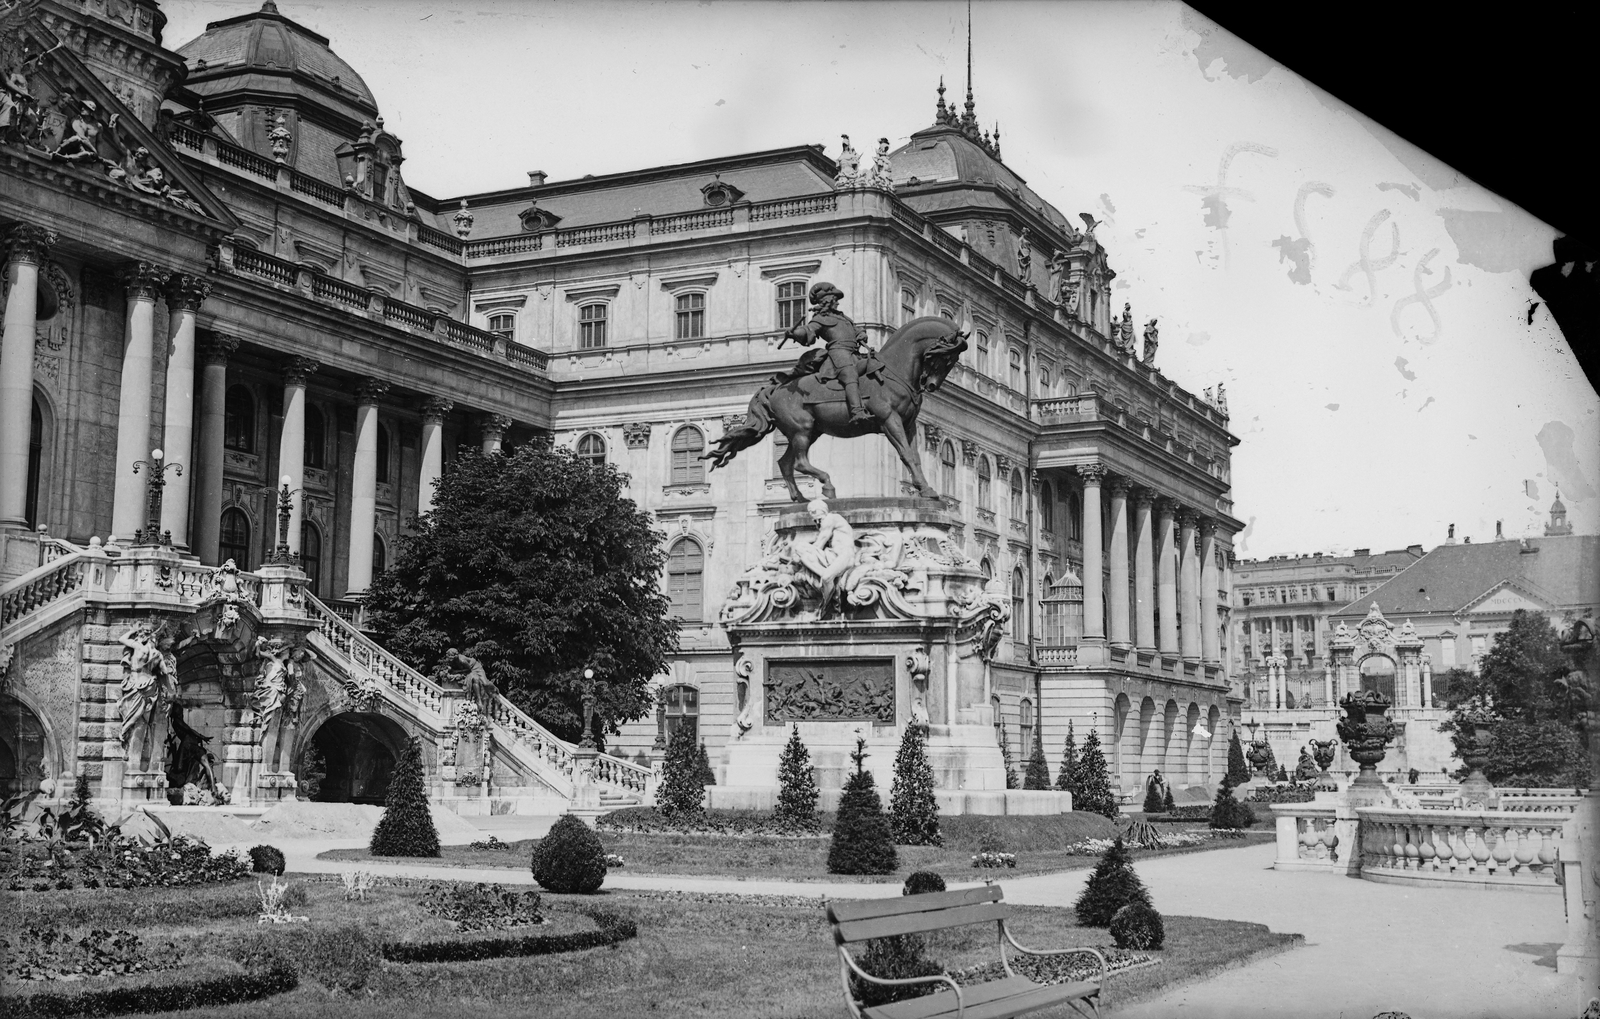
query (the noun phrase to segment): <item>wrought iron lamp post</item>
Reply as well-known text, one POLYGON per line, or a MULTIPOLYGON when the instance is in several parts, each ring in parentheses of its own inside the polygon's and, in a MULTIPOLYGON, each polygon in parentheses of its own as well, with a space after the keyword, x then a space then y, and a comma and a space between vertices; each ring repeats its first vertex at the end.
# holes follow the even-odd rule
POLYGON ((586 668, 583 673, 584 685, 582 695, 583 717, 583 731, 579 746, 583 750, 594 751, 598 749, 593 733, 593 720, 595 712, 596 695, 594 687, 594 669, 586 668))
POLYGON ((140 545, 171 545, 171 531, 163 533, 160 526, 166 472, 170 470, 182 475, 182 466, 176 463, 164 463, 164 452, 158 448, 151 451, 149 461, 134 461, 133 470, 136 475, 143 467, 148 473, 148 502, 146 526, 135 534, 134 543, 140 545))
POLYGON ((283 566, 299 566, 300 558, 298 553, 291 551, 288 540, 290 523, 293 511, 292 498, 302 490, 290 488, 291 479, 288 474, 281 477, 281 487, 275 490, 269 488, 263 490, 278 496, 278 541, 273 554, 268 560, 268 564, 283 566))

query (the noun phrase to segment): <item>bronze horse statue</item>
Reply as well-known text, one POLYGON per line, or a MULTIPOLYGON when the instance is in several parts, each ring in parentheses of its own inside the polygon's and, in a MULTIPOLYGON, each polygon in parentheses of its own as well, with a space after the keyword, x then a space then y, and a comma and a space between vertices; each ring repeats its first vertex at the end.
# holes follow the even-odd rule
POLYGON ((849 438, 880 432, 889 440, 914 480, 920 495, 937 499, 938 494, 925 477, 915 445, 916 423, 924 393, 936 392, 963 351, 967 349, 966 332, 950 321, 939 317, 919 317, 900 327, 874 356, 878 362, 863 373, 860 384, 861 400, 872 419, 852 423, 841 388, 834 389, 827 372, 781 376, 752 396, 745 421, 727 432, 702 459, 713 460, 713 469, 724 466, 741 450, 751 447, 777 427, 789 443, 778 464, 792 500, 806 501, 794 478, 797 471, 820 481, 826 499, 836 494, 828 474, 810 463, 809 448, 822 435, 849 438))

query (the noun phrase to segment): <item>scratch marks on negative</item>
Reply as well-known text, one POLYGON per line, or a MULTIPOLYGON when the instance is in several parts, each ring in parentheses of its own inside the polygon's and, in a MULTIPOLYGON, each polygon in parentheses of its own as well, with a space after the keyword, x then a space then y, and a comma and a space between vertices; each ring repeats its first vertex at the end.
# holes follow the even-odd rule
POLYGON ((1184 190, 1201 195, 1201 206, 1206 226, 1225 231, 1231 213, 1226 200, 1231 197, 1254 202, 1254 194, 1248 190, 1227 186, 1227 178, 1231 164, 1238 155, 1248 152, 1275 159, 1278 154, 1275 148, 1254 142, 1242 141, 1232 143, 1223 151, 1219 164, 1216 183, 1212 185, 1186 185, 1184 190))
POLYGON ((1565 495, 1576 501, 1582 501, 1594 496, 1595 492, 1579 464, 1574 449, 1574 431, 1561 421, 1549 421, 1535 435, 1548 464, 1547 478, 1559 482, 1565 495))
POLYGON ((1408 381, 1415 381, 1417 377, 1415 372, 1408 370, 1408 361, 1404 356, 1395 358, 1395 366, 1402 376, 1408 381))
POLYGON ((1414 293, 1401 298, 1396 301, 1391 313, 1391 326, 1397 336, 1401 334, 1401 317, 1406 308, 1414 304, 1420 304, 1428 314, 1433 326, 1432 334, 1417 337, 1423 343, 1432 343, 1438 339, 1442 331, 1442 321, 1431 300, 1450 290, 1452 283, 1450 266, 1444 266, 1442 280, 1430 288, 1424 286, 1423 275, 1432 275, 1432 270, 1428 266, 1431 260, 1439 254, 1439 248, 1429 250, 1418 262, 1413 271, 1414 293))
POLYGON ((1398 224, 1391 222, 1391 251, 1380 259, 1373 259, 1370 254, 1371 245, 1378 228, 1392 216, 1388 209, 1381 209, 1371 217, 1363 230, 1359 241, 1358 260, 1347 268, 1334 287, 1340 290, 1351 290, 1350 282, 1357 273, 1364 274, 1367 283, 1368 293, 1363 303, 1370 304, 1376 296, 1376 273, 1391 266, 1400 257, 1400 241, 1398 224))
POLYGON ((1376 187, 1381 191, 1396 191, 1405 195, 1414 201, 1420 201, 1420 190, 1417 184, 1405 184, 1393 182, 1381 182, 1376 187))

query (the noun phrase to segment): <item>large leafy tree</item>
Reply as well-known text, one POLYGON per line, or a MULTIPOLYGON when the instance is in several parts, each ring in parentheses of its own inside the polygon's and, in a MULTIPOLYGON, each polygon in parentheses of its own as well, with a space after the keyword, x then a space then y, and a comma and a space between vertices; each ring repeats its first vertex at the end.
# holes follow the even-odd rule
POLYGON ((1518 610, 1513 613, 1507 629, 1496 636, 1494 642, 1481 659, 1479 673, 1493 700, 1497 712, 1507 718, 1515 717, 1530 722, 1561 717, 1567 699, 1563 695, 1558 684, 1573 668, 1561 648, 1559 635, 1542 613, 1518 610))
POLYGON ((508 454, 463 451, 438 482, 434 510, 420 521, 418 534, 402 541, 392 568, 374 580, 369 596, 370 622, 381 644, 424 673, 434 670, 452 646, 479 660, 502 693, 562 737, 576 740, 582 732, 583 671, 593 669, 597 713, 615 733, 620 723, 645 717, 655 706, 647 685, 677 648, 676 626, 666 618, 669 604, 658 583, 665 557, 660 533, 624 493, 624 478, 609 464, 592 464, 566 450, 530 445, 508 454))

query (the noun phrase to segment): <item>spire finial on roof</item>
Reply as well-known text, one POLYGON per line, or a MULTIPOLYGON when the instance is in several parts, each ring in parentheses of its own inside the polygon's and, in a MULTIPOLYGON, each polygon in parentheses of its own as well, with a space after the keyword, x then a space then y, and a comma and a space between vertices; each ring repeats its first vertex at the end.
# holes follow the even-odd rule
POLYGON ((936 123, 942 123, 946 122, 948 115, 947 107, 944 96, 946 90, 942 74, 941 73, 937 90, 938 98, 936 108, 936 123))
POLYGON ((964 107, 963 124, 973 128, 976 126, 972 68, 972 31, 971 0, 968 0, 967 9, 967 82, 966 99, 964 107))
POLYGON ((263 4, 258 13, 271 14, 279 14, 276 4, 273 0, 264 0, 263 4))

